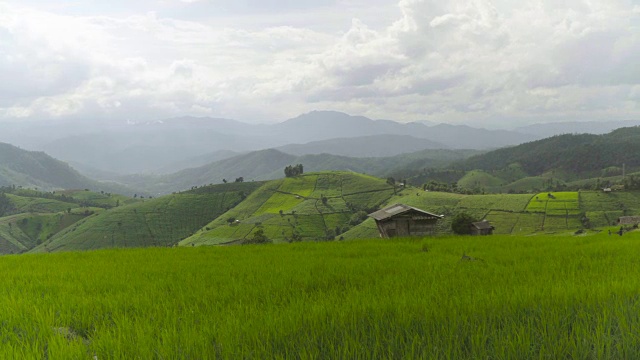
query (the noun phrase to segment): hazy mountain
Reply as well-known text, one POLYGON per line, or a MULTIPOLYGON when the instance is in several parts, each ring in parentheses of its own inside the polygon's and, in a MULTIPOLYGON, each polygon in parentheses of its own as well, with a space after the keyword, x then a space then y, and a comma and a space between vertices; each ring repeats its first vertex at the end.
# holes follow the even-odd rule
POLYGON ((201 164, 193 160, 220 151, 246 152, 279 147, 291 144, 302 144, 341 138, 327 144, 312 144, 319 147, 312 150, 288 150, 298 154, 323 151, 323 146, 329 146, 336 154, 361 156, 387 155, 433 147, 487 149, 517 144, 538 138, 512 131, 478 129, 466 126, 435 125, 430 126, 417 122, 403 124, 388 120, 377 120, 330 111, 314 111, 277 124, 249 124, 227 119, 183 117, 140 123, 120 121, 84 121, 33 123, 16 123, 0 131, 0 138, 19 139, 28 149, 44 151, 64 161, 72 162, 80 167, 121 174, 146 173, 159 174, 201 164), (409 136, 414 138, 400 144, 396 136, 409 136), (378 135, 379 142, 376 146, 374 139, 362 139, 378 135), (428 145, 421 145, 417 139, 423 139, 428 145))
POLYGON ((42 146, 43 150, 55 157, 68 161, 88 165, 94 168, 123 174, 148 172, 152 173, 161 172, 166 168, 199 156, 228 149, 249 150, 261 147, 259 141, 238 135, 223 134, 209 129, 192 129, 155 127, 133 127, 116 131, 104 132, 94 134, 78 135, 56 140, 42 146))
POLYGON ((292 144, 283 146, 276 149, 287 153, 295 155, 320 154, 322 153, 354 157, 382 157, 414 152, 426 149, 443 149, 448 148, 444 145, 427 139, 421 139, 406 135, 374 135, 370 136, 351 138, 339 138, 312 142, 304 144, 292 144))
POLYGON ((462 150, 426 150, 409 154, 403 154, 391 157, 373 158, 358 158, 327 154, 318 154, 298 156, 284 153, 274 149, 267 149, 240 155, 196 168, 183 170, 169 175, 137 175, 121 176, 118 181, 131 187, 145 190, 154 194, 161 194, 170 192, 186 190, 196 186, 221 183, 224 179, 230 182, 241 177, 246 181, 275 179, 284 177, 284 168, 288 165, 303 164, 305 172, 332 170, 343 170, 380 176, 395 175, 401 176, 407 172, 407 168, 437 167, 446 165, 454 161, 464 159, 477 153, 476 151, 462 150))
POLYGON ((227 150, 219 150, 213 152, 181 160, 171 164, 169 164, 155 170, 156 174, 171 174, 186 169, 199 167, 222 160, 228 159, 242 154, 239 152, 227 150))
POLYGON ((580 134, 584 133, 595 134, 605 134, 619 128, 636 126, 640 125, 640 121, 636 120, 630 120, 626 121, 587 122, 564 122, 540 124, 535 124, 514 129, 514 131, 526 134, 534 135, 543 138, 563 134, 580 134))
POLYGON ((426 139, 439 143, 448 148, 461 149, 488 149, 517 144, 537 139, 538 137, 513 131, 480 129, 462 125, 457 126, 442 124, 431 126, 416 122, 406 123, 399 123, 387 120, 373 120, 360 116, 352 116, 343 113, 330 111, 314 111, 283 122, 274 126, 278 133, 290 139, 289 143, 301 143, 338 138, 348 138, 377 135, 403 135, 426 139))

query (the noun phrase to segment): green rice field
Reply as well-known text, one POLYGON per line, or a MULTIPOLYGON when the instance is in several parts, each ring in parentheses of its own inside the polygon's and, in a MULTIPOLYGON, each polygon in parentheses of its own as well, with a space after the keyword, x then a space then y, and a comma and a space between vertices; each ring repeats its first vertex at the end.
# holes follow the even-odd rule
POLYGON ((312 242, 256 246, 128 249, 3 256, 0 260, 0 340, 0 358, 7 359, 380 359, 640 359, 640 260, 640 234, 634 231, 617 237, 591 231, 585 236, 544 236, 443 237, 419 239, 367 240, 344 242, 312 242))

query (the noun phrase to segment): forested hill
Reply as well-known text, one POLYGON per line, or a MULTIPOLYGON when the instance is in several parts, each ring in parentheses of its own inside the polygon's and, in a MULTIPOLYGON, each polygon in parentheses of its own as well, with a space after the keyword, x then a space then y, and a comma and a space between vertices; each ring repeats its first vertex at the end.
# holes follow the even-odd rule
POLYGON ((43 152, 27 151, 6 143, 0 143, 0 186, 11 186, 36 187, 42 190, 69 189, 80 189, 89 188, 97 190, 101 190, 121 192, 127 192, 124 187, 110 184, 103 184, 85 177, 72 168, 66 163, 55 159, 43 152))
POLYGON ((622 167, 623 163, 630 169, 640 168, 640 127, 630 127, 618 129, 608 134, 601 135, 581 134, 570 134, 560 135, 512 147, 497 150, 471 157, 454 165, 466 170, 477 169, 490 171, 503 169, 512 164, 518 163, 524 171, 530 175, 539 175, 552 170, 557 170, 580 177, 591 176, 599 176, 603 170, 614 167, 622 167))

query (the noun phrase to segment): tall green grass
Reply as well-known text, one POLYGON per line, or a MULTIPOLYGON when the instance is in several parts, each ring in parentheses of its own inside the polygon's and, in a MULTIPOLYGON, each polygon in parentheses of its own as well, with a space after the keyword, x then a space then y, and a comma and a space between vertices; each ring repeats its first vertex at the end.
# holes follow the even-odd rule
POLYGON ((0 358, 101 359, 134 359, 343 358, 521 359, 560 358, 583 359, 632 359, 640 357, 640 263, 637 258, 639 234, 630 233, 618 238, 599 235, 580 237, 456 237, 274 245, 231 247, 160 248, 10 256, 0 257, 0 307, 0 358), (473 261, 460 259, 464 253, 473 261))

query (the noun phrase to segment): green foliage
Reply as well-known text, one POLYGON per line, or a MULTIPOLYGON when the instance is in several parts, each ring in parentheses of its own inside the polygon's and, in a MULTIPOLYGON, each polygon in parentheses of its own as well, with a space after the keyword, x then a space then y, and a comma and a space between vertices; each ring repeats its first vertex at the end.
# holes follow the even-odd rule
POLYGON ((635 329, 640 328, 636 295, 640 284, 640 268, 636 267, 638 232, 612 238, 606 234, 582 236, 491 237, 479 239, 451 237, 423 240, 405 239, 315 243, 299 243, 276 246, 203 247, 174 249, 135 249, 0 257, 3 318, 0 333, 4 340, 0 350, 0 358, 66 359, 71 358, 126 359, 283 358, 293 357, 366 359, 379 357, 425 359, 640 359, 635 329), (481 261, 461 261, 462 253, 481 261))
POLYGON ((466 235, 471 233, 470 227, 471 223, 477 221, 474 217, 469 214, 465 212, 460 212, 454 216, 452 220, 451 227, 452 231, 456 234, 462 235, 466 235))
POLYGON ((263 229, 258 229, 258 230, 254 232, 252 236, 244 241, 244 244, 264 244, 273 242, 265 235, 265 234, 263 229))
POLYGON ((0 192, 0 217, 2 217, 9 214, 13 211, 14 211, 14 204, 4 192, 0 192))
POLYGON ((508 148, 496 150, 485 154, 471 157, 457 166, 467 169, 479 169, 487 171, 501 171, 512 164, 516 163, 521 165, 523 171, 530 176, 538 176, 554 170, 562 180, 602 176, 604 168, 607 175, 616 172, 615 168, 625 163, 628 169, 636 169, 640 167, 640 159, 637 155, 640 151, 640 127, 629 128, 619 129, 609 134, 601 135, 577 134, 565 134, 508 148))
POLYGON ((294 166, 289 165, 285 167, 284 172, 286 177, 293 177, 301 175, 304 173, 303 165, 302 164, 298 164, 294 166))
POLYGON ((365 220, 367 219, 367 215, 368 215, 366 212, 361 210, 351 215, 349 222, 350 225, 357 225, 361 223, 365 220))

